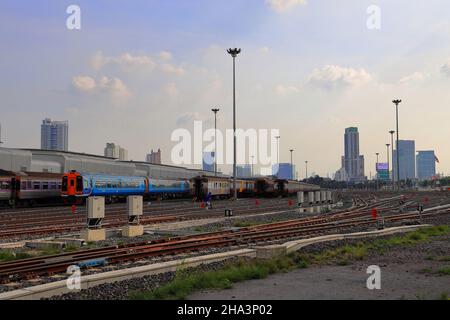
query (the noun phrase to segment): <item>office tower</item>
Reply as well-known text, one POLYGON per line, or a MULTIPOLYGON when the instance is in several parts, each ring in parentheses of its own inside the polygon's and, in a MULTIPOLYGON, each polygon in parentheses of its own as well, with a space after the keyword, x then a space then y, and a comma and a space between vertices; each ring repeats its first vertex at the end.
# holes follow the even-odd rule
POLYGON ((435 152, 431 150, 429 151, 418 151, 416 158, 417 164, 417 178, 420 180, 428 180, 436 176, 436 159, 435 152))
POLYGON ((128 159, 128 151, 120 146, 113 143, 107 143, 105 148, 104 151, 104 156, 107 157, 118 159, 121 161, 127 161, 128 159))
POLYGON ((152 149, 150 154, 147 154, 146 158, 146 162, 148 162, 154 164, 161 164, 161 151, 159 148, 157 152, 154 152, 153 149, 152 149))
MULTIPOLYGON (((399 172, 399 176, 400 180, 415 179, 416 175, 416 169, 415 162, 416 158, 415 147, 415 141, 411 140, 399 140, 398 144, 399 160, 400 169, 399 172)), ((397 178, 397 150, 394 150, 393 155, 393 176, 397 178)))
POLYGON ((41 149, 45 150, 49 150, 68 151, 68 121, 52 121, 49 117, 43 120, 41 127, 41 149))
MULTIPOLYGON (((341 159, 342 164, 340 169, 345 169, 345 171, 348 181, 358 182, 363 181, 366 179, 364 172, 364 156, 359 154, 359 135, 358 128, 355 127, 345 128, 344 143, 345 155, 341 159)), ((343 173, 344 171, 340 171, 343 173)))

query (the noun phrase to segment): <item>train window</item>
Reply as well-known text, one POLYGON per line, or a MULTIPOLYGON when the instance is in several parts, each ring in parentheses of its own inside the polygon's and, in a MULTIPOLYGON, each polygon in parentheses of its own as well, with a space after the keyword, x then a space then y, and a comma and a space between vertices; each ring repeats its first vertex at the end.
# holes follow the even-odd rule
POLYGON ((26 190, 27 188, 27 182, 26 181, 22 181, 21 184, 21 190, 26 190))
POLYGON ((42 189, 44 190, 48 190, 49 188, 48 182, 42 182, 42 189))
POLYGON ((30 190, 32 189, 32 181, 27 181, 27 189, 30 190))
POLYGON ((57 189, 57 183, 55 182, 50 182, 50 189, 53 190, 57 189))
POLYGON ((71 179, 70 182, 70 187, 74 187, 75 183, 73 179, 71 179))
POLYGON ((81 192, 79 191, 83 191, 83 180, 82 176, 77 176, 76 179, 76 191, 81 192))
POLYGON ((33 182, 33 188, 34 190, 38 190, 42 187, 41 186, 40 182, 35 182, 37 181, 33 182))
POLYGON ((10 182, 6 181, 2 181, 4 182, 1 182, 1 189, 3 190, 10 189, 10 182))

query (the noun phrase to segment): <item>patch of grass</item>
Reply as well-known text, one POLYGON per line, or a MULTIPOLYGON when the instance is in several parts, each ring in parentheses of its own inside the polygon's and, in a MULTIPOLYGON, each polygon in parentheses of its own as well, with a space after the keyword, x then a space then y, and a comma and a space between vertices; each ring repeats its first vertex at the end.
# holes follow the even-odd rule
POLYGON ((19 251, 20 252, 16 252, 8 250, 0 250, 0 262, 5 262, 17 260, 26 259, 31 257, 32 256, 28 253, 19 251))
POLYGON ((436 257, 431 256, 430 258, 429 256, 429 260, 444 262, 449 262, 450 260, 450 256, 434 256, 436 257))
POLYGON ((130 293, 130 299, 138 300, 169 299, 184 299, 190 294, 198 290, 207 289, 229 289, 235 283, 247 280, 265 278, 270 274, 289 271, 296 268, 306 268, 309 264, 298 255, 294 253, 286 256, 265 260, 241 260, 235 263, 226 265, 222 268, 216 271, 198 272, 191 272, 187 270, 178 270, 173 281, 152 291, 137 291, 130 293))
POLYGON ((450 300, 450 297, 448 293, 447 292, 443 292, 440 296, 439 299, 442 300, 450 300))
POLYGON ((46 256, 59 254, 63 251, 61 249, 57 248, 49 248, 51 247, 40 250, 40 256, 46 256))
POLYGON ((233 225, 234 227, 241 228, 249 227, 253 225, 255 225, 255 223, 247 222, 249 221, 235 221, 233 225))
POLYGON ((64 249, 64 252, 74 252, 79 250, 80 248, 74 245, 68 245, 70 246, 66 246, 64 249))
POLYGON ((438 273, 442 275, 450 275, 450 266, 446 266, 448 267, 444 267, 438 270, 438 273))

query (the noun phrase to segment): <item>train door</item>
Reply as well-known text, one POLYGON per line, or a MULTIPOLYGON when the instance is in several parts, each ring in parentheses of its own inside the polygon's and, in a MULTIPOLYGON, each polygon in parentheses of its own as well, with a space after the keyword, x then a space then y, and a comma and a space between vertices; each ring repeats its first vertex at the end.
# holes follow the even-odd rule
POLYGON ((20 177, 12 177, 11 180, 10 191, 11 189, 10 203, 12 207, 16 207, 15 206, 17 202, 19 198, 20 200, 20 177))
POLYGON ((258 195, 263 195, 265 191, 265 180, 259 180, 257 181, 256 182, 256 191, 258 195))
POLYGON ((194 194, 197 199, 198 200, 202 201, 204 197, 203 182, 201 178, 195 178, 194 181, 194 194))

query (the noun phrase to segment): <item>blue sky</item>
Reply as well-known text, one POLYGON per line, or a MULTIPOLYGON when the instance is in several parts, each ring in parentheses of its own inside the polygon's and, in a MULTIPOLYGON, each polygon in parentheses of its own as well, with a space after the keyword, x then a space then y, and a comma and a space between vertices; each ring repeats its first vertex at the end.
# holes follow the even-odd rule
POLYGON ((170 163, 170 133, 179 126, 189 126, 195 118, 211 123, 210 106, 220 105, 219 128, 231 128, 231 60, 224 50, 229 47, 242 47, 243 51, 238 60, 238 126, 245 128, 279 128, 281 132, 281 158, 288 162, 290 147, 296 150, 294 157, 299 166, 308 158, 314 171, 325 176, 339 169, 345 126, 359 126, 361 134, 361 153, 366 156, 366 174, 373 170, 376 152, 385 153, 384 144, 390 141, 387 133, 393 126, 393 108, 390 101, 398 96, 405 101, 401 108, 402 138, 416 140, 417 149, 436 149, 440 161, 439 170, 450 174, 449 119, 450 51, 450 2, 443 0, 391 1, 333 0, 233 0, 99 1, 63 1, 59 0, 21 1, 2 0, 0 4, 0 106, 3 141, 7 147, 39 147, 40 122, 45 117, 70 121, 70 150, 101 154, 106 142, 116 142, 128 149, 131 159, 143 160, 149 149, 161 147, 164 161, 170 163), (82 29, 70 32, 66 27, 66 9, 71 3, 81 6, 82 29), (366 26, 368 6, 375 4, 381 9, 381 30, 369 30, 366 26))

